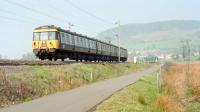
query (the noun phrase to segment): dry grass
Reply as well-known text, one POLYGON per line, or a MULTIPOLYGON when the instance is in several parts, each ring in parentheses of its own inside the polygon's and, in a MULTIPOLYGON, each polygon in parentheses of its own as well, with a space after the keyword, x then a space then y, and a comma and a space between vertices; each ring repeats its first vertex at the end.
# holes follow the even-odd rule
POLYGON ((171 94, 174 95, 175 95, 179 98, 184 98, 188 95, 186 94, 188 89, 194 91, 196 95, 200 95, 200 64, 190 64, 189 66, 189 70, 187 74, 187 65, 185 64, 172 64, 174 65, 166 66, 162 69, 162 73, 163 85, 166 91, 171 94))
POLYGON ((183 65, 178 65, 180 66, 174 65, 167 65, 162 69, 162 73, 163 87, 163 91, 167 94, 174 96, 180 99, 185 97, 186 96, 185 89, 185 85, 186 87, 185 83, 186 79, 185 73, 184 69, 185 71, 185 66, 183 65))
POLYGON ((196 94, 200 96, 200 65, 196 64, 195 63, 192 67, 191 65, 191 69, 188 80, 188 88, 194 92, 196 94))
POLYGON ((162 95, 157 98, 157 105, 165 112, 181 112, 185 111, 185 109, 183 103, 181 102, 183 99, 197 95, 200 95, 200 64, 190 64, 189 67, 189 72, 188 70, 188 66, 185 64, 166 64, 162 69, 162 79, 163 83, 162 88, 162 95))
POLYGON ((14 80, 11 79, 10 76, 7 76, 4 71, 0 69, 0 107, 2 106, 6 107, 5 106, 11 105, 9 104, 14 104, 29 97, 35 96, 38 94, 34 91, 33 91, 31 87, 27 84, 23 82, 18 82, 14 80))
POLYGON ((165 96, 164 95, 157 97, 156 104, 156 106, 163 112, 184 112, 184 109, 182 104, 173 98, 169 97, 171 96, 165 96))

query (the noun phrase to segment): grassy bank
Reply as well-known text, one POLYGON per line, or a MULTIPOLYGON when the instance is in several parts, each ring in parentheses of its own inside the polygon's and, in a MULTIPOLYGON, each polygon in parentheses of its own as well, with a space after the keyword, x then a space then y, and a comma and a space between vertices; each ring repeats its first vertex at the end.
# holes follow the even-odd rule
POLYGON ((141 64, 122 63, 118 64, 82 64, 78 63, 76 64, 65 65, 59 66, 8 66, 0 67, 0 107, 3 107, 22 102, 31 100, 36 98, 54 93, 59 91, 63 91, 81 86, 87 84, 93 83, 98 81, 115 77, 131 73, 132 72, 146 68, 150 66, 151 65, 141 64))
POLYGON ((149 76, 144 77, 140 79, 135 83, 129 86, 118 92, 112 96, 107 100, 97 107, 97 108, 96 112, 148 112, 150 111, 155 112, 158 110, 155 110, 154 105, 155 100, 159 93, 157 88, 156 87, 156 73, 154 73, 149 76))
POLYGON ((160 88, 157 88, 157 73, 154 73, 148 76, 142 78, 132 85, 127 87, 113 95, 113 96, 98 106, 96 112, 200 112, 200 64, 191 64, 189 65, 189 69, 188 71, 188 66, 184 64, 165 64, 165 66, 163 67, 161 72, 162 74, 160 78, 162 79, 160 88))

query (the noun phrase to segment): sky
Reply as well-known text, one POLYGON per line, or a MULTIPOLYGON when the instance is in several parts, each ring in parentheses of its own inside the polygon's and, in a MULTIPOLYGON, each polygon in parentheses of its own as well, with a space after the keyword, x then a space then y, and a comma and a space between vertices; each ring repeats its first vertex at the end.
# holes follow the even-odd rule
POLYGON ((46 25, 55 25, 65 29, 69 29, 69 24, 74 24, 71 28, 72 31, 76 32, 93 37, 97 36, 101 32, 105 30, 116 26, 115 22, 120 20, 121 24, 138 23, 146 23, 159 21, 174 20, 200 20, 200 0, 0 0, 0 41, 1 39, 0 48, 0 54, 3 58, 20 59, 24 53, 32 52, 31 46, 32 42, 32 33, 33 29, 39 26, 46 25))

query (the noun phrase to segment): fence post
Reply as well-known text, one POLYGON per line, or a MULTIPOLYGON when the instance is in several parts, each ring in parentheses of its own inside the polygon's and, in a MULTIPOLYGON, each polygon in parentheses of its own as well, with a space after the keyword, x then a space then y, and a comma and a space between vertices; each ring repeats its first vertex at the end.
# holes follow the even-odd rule
POLYGON ((90 81, 93 81, 93 73, 91 71, 90 76, 90 81))
POLYGON ((159 73, 157 73, 157 87, 158 91, 160 87, 159 77, 159 73))
POLYGON ((160 65, 160 69, 158 74, 157 72, 157 86, 158 90, 159 90, 162 84, 162 66, 165 65, 161 63, 160 65))

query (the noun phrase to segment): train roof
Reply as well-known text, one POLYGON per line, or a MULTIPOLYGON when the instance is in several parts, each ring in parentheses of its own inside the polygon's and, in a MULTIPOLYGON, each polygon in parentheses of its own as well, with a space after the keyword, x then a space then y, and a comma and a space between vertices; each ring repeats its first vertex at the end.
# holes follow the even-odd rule
MULTIPOLYGON (((80 34, 75 32, 73 32, 69 30, 62 29, 61 27, 58 27, 54 25, 43 25, 45 26, 40 26, 34 29, 34 31, 37 31, 43 29, 52 29, 56 31, 60 31, 68 33, 74 35, 82 37, 87 38, 91 40, 94 40, 105 44, 110 45, 117 47, 119 47, 115 45, 110 43, 99 40, 91 37, 89 37, 85 35, 80 34)), ((127 50, 125 48, 121 47, 122 49, 127 50)))

